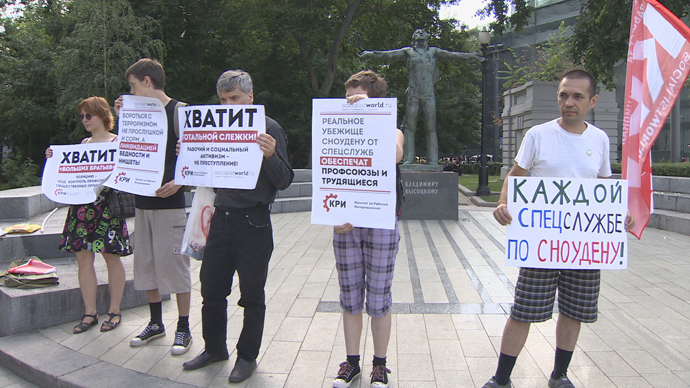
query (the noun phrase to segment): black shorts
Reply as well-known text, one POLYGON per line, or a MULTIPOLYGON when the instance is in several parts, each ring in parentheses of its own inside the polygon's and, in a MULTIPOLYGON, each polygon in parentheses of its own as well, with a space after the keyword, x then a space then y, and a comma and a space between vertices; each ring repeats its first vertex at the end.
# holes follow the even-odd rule
POLYGON ((546 321, 552 317, 556 291, 558 289, 558 297, 559 313, 580 322, 591 323, 597 321, 598 299, 600 288, 600 270, 567 270, 520 268, 515 294, 515 301, 511 311, 511 317, 516 320, 522 322, 534 323, 546 321))

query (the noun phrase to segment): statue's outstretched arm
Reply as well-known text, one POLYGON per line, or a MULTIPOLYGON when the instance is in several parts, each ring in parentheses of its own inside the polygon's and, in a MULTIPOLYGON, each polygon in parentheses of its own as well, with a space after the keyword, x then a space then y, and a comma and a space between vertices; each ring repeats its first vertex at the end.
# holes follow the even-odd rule
POLYGON ((459 52, 450 51, 434 47, 435 48, 434 52, 435 56, 439 59, 454 60, 461 60, 474 59, 479 61, 483 61, 484 59, 479 53, 459 52))
POLYGON ((357 55, 364 60, 374 58, 380 59, 403 60, 407 59, 406 56, 406 48, 402 48, 398 49, 377 51, 363 51, 357 55))

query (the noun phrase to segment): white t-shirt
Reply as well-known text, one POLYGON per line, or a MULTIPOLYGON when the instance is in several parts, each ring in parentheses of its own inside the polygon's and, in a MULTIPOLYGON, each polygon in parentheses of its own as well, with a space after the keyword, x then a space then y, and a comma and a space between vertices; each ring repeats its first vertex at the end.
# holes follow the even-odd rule
POLYGON ((560 126, 556 119, 546 123, 535 126, 528 130, 516 157, 515 162, 522 168, 530 171, 532 177, 598 178, 611 176, 611 171, 609 157, 609 138, 605 132, 592 124, 586 123, 587 127, 582 134, 575 134, 567 131, 560 126))

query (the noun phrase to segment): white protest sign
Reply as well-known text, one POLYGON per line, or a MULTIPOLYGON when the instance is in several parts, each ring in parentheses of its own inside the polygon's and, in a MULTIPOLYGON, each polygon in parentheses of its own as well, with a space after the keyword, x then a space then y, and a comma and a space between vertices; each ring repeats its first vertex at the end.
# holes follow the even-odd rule
POLYGON ((507 226, 506 264, 519 267, 565 269, 627 269, 628 252, 627 235, 625 221, 628 210, 628 188, 626 180, 517 177, 509 177, 508 209, 513 221, 507 226))
POLYGON ((311 220, 312 224, 339 225, 349 222, 354 226, 371 228, 394 229, 395 225, 396 191, 396 171, 395 166, 396 142, 397 100, 393 98, 372 98, 358 101, 354 104, 348 104, 345 99, 314 99, 312 121, 312 159, 314 166, 312 170, 312 211, 311 220))
POLYGON ((180 137, 181 146, 175 169, 175 179, 177 183, 192 186, 239 189, 254 189, 259 175, 264 154, 256 142, 259 134, 265 133, 266 129, 265 111, 263 105, 211 105, 209 106, 192 106, 179 109, 180 137))
POLYGON ((111 142, 104 143, 94 143, 70 145, 55 145, 49 146, 53 152, 51 159, 47 157, 42 179, 42 190, 45 196, 54 202, 73 205, 92 203, 97 199, 94 189, 110 175, 114 167, 114 161, 117 150, 117 143, 111 142))
POLYGON ((114 171, 104 185, 122 191, 138 195, 154 197, 157 189, 161 187, 164 169, 167 140, 168 121, 165 109, 160 100, 154 98, 124 95, 118 123, 119 145, 114 171))

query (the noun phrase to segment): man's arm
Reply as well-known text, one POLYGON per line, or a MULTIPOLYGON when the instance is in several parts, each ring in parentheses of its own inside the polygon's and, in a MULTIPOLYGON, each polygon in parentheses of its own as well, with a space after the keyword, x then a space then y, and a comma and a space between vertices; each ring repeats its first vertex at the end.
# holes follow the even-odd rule
POLYGON ((507 203, 507 199, 509 182, 509 177, 514 176, 525 176, 530 171, 520 167, 516 162, 506 177, 503 183, 500 196, 498 202, 497 206, 493 213, 494 217, 500 224, 504 226, 511 223, 512 219, 508 211, 507 203))
POLYGON ((372 58, 383 59, 399 60, 403 60, 407 59, 407 53, 406 51, 410 48, 402 48, 398 49, 378 51, 363 51, 357 55, 364 60, 372 58))
POLYGON ((261 136, 256 140, 264 154, 264 159, 261 167, 273 186, 278 190, 282 190, 288 187, 293 181, 294 173, 288 161, 287 154, 287 138, 281 126, 276 122, 267 120, 266 125, 266 132, 265 136, 261 136))
POLYGON ((435 56, 439 59, 452 60, 460 60, 475 59, 481 62, 485 59, 477 53, 457 52, 450 51, 435 47, 433 47, 435 56))

